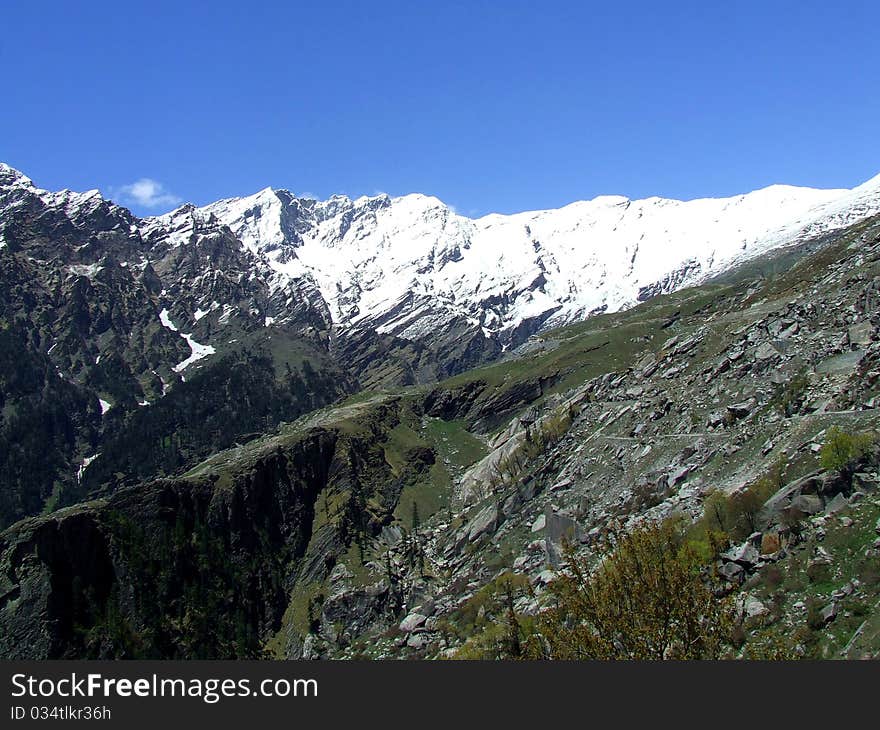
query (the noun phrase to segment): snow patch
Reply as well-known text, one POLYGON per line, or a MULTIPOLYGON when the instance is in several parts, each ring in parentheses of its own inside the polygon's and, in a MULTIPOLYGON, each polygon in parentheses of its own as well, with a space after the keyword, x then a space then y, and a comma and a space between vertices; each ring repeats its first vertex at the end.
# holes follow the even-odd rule
POLYGON ((92 462, 93 463, 100 455, 100 451, 94 455, 84 458, 77 472, 77 483, 81 482, 84 474, 86 470, 92 462))
POLYGON ((173 323, 170 318, 170 314, 167 308, 161 311, 159 316, 160 320, 163 326, 173 332, 178 332, 178 328, 173 323))
POLYGON ((199 344, 192 339, 192 334, 182 334, 182 336, 187 342, 191 350, 191 355, 172 369, 179 373, 192 364, 210 355, 215 354, 216 350, 213 346, 199 344))

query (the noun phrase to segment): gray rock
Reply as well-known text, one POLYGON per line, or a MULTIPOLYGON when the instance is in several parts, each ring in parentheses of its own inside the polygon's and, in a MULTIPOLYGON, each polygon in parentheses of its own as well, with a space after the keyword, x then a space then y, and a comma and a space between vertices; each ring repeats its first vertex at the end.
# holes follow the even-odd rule
POLYGON ((851 345, 858 347, 867 346, 871 344, 873 338, 874 328, 872 324, 866 321, 852 326, 848 329, 848 340, 851 345))
POLYGON ((748 416, 753 410, 755 405, 755 401, 750 399, 751 400, 731 404, 727 406, 728 412, 734 417, 739 419, 748 416))
POLYGON ((388 525, 382 528, 380 535, 380 539, 388 545, 388 546, 393 547, 401 541, 402 537, 402 532, 399 526, 395 525, 388 525))
POLYGON ((743 609, 744 616, 749 619, 755 619, 762 618, 769 614, 769 609, 758 599, 752 596, 747 596, 744 602, 743 609))
POLYGON ((571 479, 564 479, 550 486, 550 492, 555 492, 569 488, 573 483, 571 479))
POLYGON ((758 551, 753 543, 747 541, 741 545, 733 547, 721 555, 722 561, 736 563, 746 568, 751 567, 758 563, 760 556, 758 551))
POLYGON ((671 486, 677 486, 678 484, 686 479, 690 472, 689 467, 681 467, 672 472, 669 476, 668 483, 671 486))
POLYGON ((514 515, 523 503, 519 492, 514 492, 505 499, 501 510, 506 519, 514 515))
POLYGON ((314 660, 320 658, 320 650, 318 646, 319 642, 318 638, 313 634, 309 633, 304 639, 301 651, 301 658, 305 660, 314 660))
POLYGON ((837 616, 839 611, 837 602, 831 602, 822 609, 820 613, 823 625, 826 625, 834 620, 837 616))
POLYGON ((825 495, 835 495, 846 490, 849 486, 846 481, 840 473, 836 471, 831 471, 821 475, 818 487, 818 493, 825 495))
POLYGON ((427 616, 417 613, 412 613, 403 619, 399 625, 400 630, 405 633, 409 633, 422 626, 427 619, 427 616))
POLYGON ((821 498, 815 495, 809 495, 803 494, 794 498, 791 503, 791 508, 804 514, 810 515, 820 513, 823 509, 823 503, 821 498))
POLYGON ((771 359, 778 356, 780 353, 770 342, 764 342, 755 349, 755 358, 762 361, 771 359))
POLYGON ((876 489, 880 480, 876 474, 859 472, 853 475, 852 482, 853 488, 865 492, 876 489))
POLYGON ((531 526, 531 532, 538 532, 544 529, 546 522, 546 515, 542 514, 536 519, 535 519, 531 526))
POLYGON ((830 515, 838 512, 848 507, 849 503, 847 499, 842 493, 838 493, 825 507, 825 513, 830 515))
POLYGON ((331 572, 328 580, 332 584, 341 582, 349 579, 353 577, 353 573, 342 563, 338 563, 331 572))
POLYGON ((832 557, 824 547, 818 546, 815 550, 815 555, 810 564, 813 565, 830 565, 833 561, 832 557))
POLYGON ((555 569, 561 565, 565 542, 576 543, 584 537, 583 529, 575 520, 566 515, 556 513, 550 504, 546 506, 545 513, 545 548, 548 561, 555 569))
POLYGON ((736 583, 744 576, 744 571, 742 566, 733 562, 727 562, 722 564, 718 571, 719 575, 728 581, 736 583))
POLYGON ((491 534, 497 529, 499 518, 499 512, 497 504, 490 504, 482 510, 472 519, 467 528, 467 539, 472 542, 484 534, 491 534))

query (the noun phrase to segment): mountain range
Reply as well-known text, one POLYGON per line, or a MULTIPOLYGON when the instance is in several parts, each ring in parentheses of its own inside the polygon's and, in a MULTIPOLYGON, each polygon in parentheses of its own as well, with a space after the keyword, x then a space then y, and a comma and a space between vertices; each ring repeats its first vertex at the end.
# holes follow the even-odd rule
POLYGON ((605 196, 552 210, 468 218, 425 194, 316 200, 273 189, 142 219, 96 192, 45 191, 9 165, 0 165, 0 530, 0 624, 12 642, 0 645, 4 656, 343 656, 355 640, 390 630, 413 615, 398 650, 438 654, 433 618, 456 614, 459 588, 471 599, 503 568, 516 568, 540 586, 542 570, 558 568, 560 532, 584 536, 612 520, 701 508, 703 478, 735 492, 784 451, 797 465, 788 476, 800 478, 818 449, 826 426, 871 424, 880 176, 848 191, 775 186, 731 198, 683 201, 605 196), (795 385, 799 394, 781 418, 773 404, 795 385), (542 556, 529 549, 531 532, 547 535, 542 556), (431 578, 412 566, 414 543, 431 578), (173 613, 181 623, 161 629, 159 617, 173 613), (533 432, 552 433, 534 453, 533 432), (234 597, 241 612, 222 608, 234 597))

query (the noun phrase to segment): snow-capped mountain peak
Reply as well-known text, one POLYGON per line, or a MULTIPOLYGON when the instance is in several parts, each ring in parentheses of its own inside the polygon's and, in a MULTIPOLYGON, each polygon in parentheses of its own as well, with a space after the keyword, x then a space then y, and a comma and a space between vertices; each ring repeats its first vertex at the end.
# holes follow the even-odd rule
POLYGON ((843 226, 880 210, 880 176, 853 189, 821 190, 777 184, 735 197, 682 201, 653 197, 635 201, 619 195, 605 195, 552 210, 529 211, 512 215, 490 214, 473 220, 459 214, 435 197, 419 194, 350 198, 337 195, 323 202, 297 197, 287 191, 267 188, 247 197, 228 199, 195 210, 195 214, 228 227, 250 252, 266 259, 279 277, 304 278, 317 285, 338 326, 368 325, 407 338, 422 338, 460 318, 480 326, 484 333, 508 344, 544 325, 565 323, 598 310, 614 311, 653 294, 693 283, 776 247, 843 226))
MULTIPOLYGON (((274 323, 286 321, 284 307, 296 307, 299 296, 315 311, 328 312, 334 326, 341 329, 366 328, 422 343, 438 338, 438 333, 467 330, 507 348, 541 328, 577 320, 597 311, 616 311, 654 295, 701 281, 773 249, 831 231, 880 212, 880 175, 852 189, 823 190, 776 184, 739 196, 682 201, 653 197, 635 201, 620 195, 604 195, 555 209, 467 218, 435 197, 416 193, 397 197, 381 194, 353 199, 339 194, 322 201, 268 187, 246 197, 224 199, 199 208, 188 204, 166 214, 131 222, 146 247, 138 265, 182 246, 198 246, 220 234, 250 268, 246 275, 264 281, 272 304, 248 305, 274 323)), ((37 189, 27 177, 5 164, 0 167, 0 189, 13 204, 33 194, 74 222, 106 202, 97 191, 51 193, 37 189)), ((233 304, 208 294, 197 305, 200 311, 235 311, 233 304)))

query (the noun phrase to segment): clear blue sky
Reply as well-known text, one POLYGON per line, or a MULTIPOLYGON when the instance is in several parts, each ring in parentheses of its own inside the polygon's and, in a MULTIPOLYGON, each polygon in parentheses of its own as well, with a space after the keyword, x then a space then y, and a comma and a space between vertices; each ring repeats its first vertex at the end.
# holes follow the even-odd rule
POLYGON ((496 0, 283 2, 94 2, 3 3, 0 39, 0 156, 46 188, 101 189, 132 198, 131 183, 148 177, 164 187, 138 191, 141 200, 155 199, 157 211, 178 198, 203 204, 221 197, 248 194, 268 185, 316 195, 425 192, 437 196, 468 215, 551 207, 601 194, 687 198, 740 193, 776 182, 823 187, 851 187, 880 172, 880 2, 581 2, 496 0))

